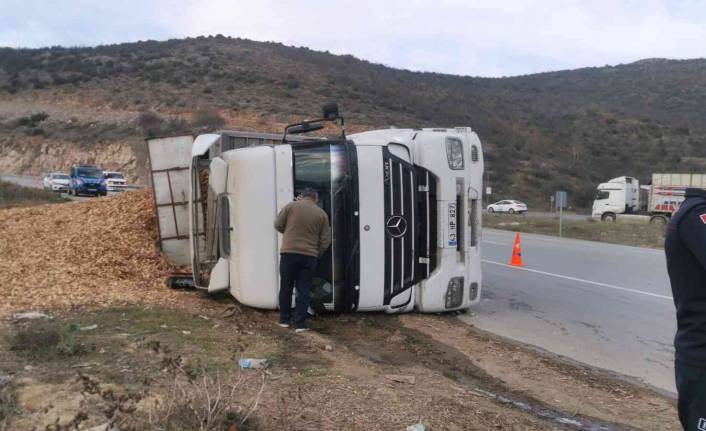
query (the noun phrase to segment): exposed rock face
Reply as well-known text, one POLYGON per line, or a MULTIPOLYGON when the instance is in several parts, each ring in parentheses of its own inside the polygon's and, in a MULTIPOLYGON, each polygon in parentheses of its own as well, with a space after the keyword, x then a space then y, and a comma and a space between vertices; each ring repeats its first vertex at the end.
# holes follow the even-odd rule
POLYGON ((79 163, 95 164, 106 170, 114 170, 123 172, 132 183, 149 184, 147 160, 145 156, 146 150, 143 148, 146 144, 138 138, 129 138, 122 141, 102 142, 89 145, 73 142, 49 140, 39 137, 27 137, 0 143, 0 172, 7 174, 40 175, 48 172, 59 171, 68 171, 71 165, 79 163))

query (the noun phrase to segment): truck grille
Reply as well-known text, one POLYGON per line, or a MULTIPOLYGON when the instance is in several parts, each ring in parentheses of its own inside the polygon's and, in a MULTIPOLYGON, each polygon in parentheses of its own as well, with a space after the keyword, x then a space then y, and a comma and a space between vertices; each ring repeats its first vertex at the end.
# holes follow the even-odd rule
POLYGON ((388 147, 383 147, 384 183, 383 187, 385 212, 385 287, 384 304, 389 305, 392 298, 411 287, 416 281, 416 267, 417 263, 416 246, 418 227, 416 198, 417 180, 414 168, 411 164, 389 152, 388 147))

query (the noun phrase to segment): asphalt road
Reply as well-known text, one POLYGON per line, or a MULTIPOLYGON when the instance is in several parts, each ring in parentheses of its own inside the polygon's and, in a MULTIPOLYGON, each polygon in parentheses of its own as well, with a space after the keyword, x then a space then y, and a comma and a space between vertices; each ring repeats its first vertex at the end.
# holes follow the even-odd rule
POLYGON ((536 346, 581 362, 634 377, 663 390, 674 392, 673 369, 673 337, 676 327, 674 309, 663 251, 594 242, 526 234, 522 235, 522 248, 525 268, 508 267, 515 233, 504 231, 485 229, 483 243, 483 270, 484 284, 481 304, 460 318, 484 330, 536 346))
POLYGON ((1 180, 14 183, 25 187, 36 188, 40 188, 39 177, 18 175, 9 175, 1 174, 0 179, 1 180))
MULTIPOLYGON (((41 188, 42 186, 40 181, 40 177, 23 175, 5 174, 0 174, 0 180, 11 182, 25 187, 36 188, 41 188)), ((74 200, 81 201, 94 198, 90 196, 72 196, 67 193, 61 193, 61 195, 69 199, 74 200)), ((145 186, 139 185, 133 185, 129 188, 141 188, 145 186)), ((110 196, 121 192, 108 192, 108 196, 110 196)))

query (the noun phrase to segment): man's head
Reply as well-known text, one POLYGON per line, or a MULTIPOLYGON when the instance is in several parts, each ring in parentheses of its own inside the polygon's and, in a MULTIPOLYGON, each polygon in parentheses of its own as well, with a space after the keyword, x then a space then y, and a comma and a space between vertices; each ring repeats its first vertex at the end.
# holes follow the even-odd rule
POLYGON ((307 187, 301 191, 300 195, 302 199, 309 199, 316 203, 318 203, 318 199, 319 199, 318 193, 315 189, 307 187))

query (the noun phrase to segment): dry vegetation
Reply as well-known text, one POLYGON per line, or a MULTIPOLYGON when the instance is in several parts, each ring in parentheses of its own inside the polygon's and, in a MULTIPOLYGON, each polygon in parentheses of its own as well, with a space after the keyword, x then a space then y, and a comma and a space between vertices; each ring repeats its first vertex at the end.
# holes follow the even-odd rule
MULTIPOLYGON (((45 143, 51 148, 79 144, 89 159, 106 150, 101 147, 116 142, 131 148, 135 161, 106 158, 97 160, 116 169, 127 163, 131 173, 146 181, 146 159, 142 139, 145 135, 190 132, 211 128, 240 126, 239 117, 252 115, 262 121, 259 129, 272 131, 268 125, 317 114, 322 103, 336 99, 351 124, 366 127, 473 126, 483 139, 488 170, 494 191, 538 204, 557 189, 568 190, 574 206, 585 207, 590 203, 595 185, 613 177, 629 174, 645 182, 654 171, 706 171, 706 109, 702 101, 706 97, 705 60, 672 61, 652 60, 623 65, 495 79, 465 77, 398 70, 356 59, 294 47, 217 36, 159 42, 151 41, 88 48, 0 49, 0 151, 7 157, 20 157, 11 151, 29 152, 28 141, 38 148, 37 158, 47 157, 40 149, 45 143)), ((16 163, 0 163, 18 172, 38 169, 38 162, 29 159, 16 163)), ((46 160, 47 168, 59 160, 46 160)))
POLYGON ((196 306, 190 311, 150 308, 113 308, 80 312, 52 312, 53 320, 1 324, 5 338, 0 337, 0 370, 11 378, 0 394, 13 403, 0 420, 7 430, 46 429, 84 429, 108 423, 120 430, 224 430, 235 423, 238 430, 397 430, 421 421, 432 430, 567 430, 612 429, 678 430, 674 400, 583 366, 568 363, 459 324, 455 316, 428 316, 350 315, 319 317, 312 322, 315 332, 300 336, 274 325, 276 314, 241 308, 229 317, 196 306), (270 358, 272 365, 265 370, 239 370, 236 361, 242 357, 270 358), (40 349, 37 340, 47 341, 40 349))
POLYGON ((47 203, 65 202, 67 200, 59 194, 51 191, 25 187, 9 182, 0 180, 0 208, 8 208, 24 206, 29 206, 47 203))
MULTIPOLYGON (((586 220, 563 220, 562 233, 564 237, 571 238, 620 244, 638 247, 662 248, 665 240, 665 226, 657 224, 624 222, 614 223, 601 222, 586 216, 586 220)), ((548 218, 529 217, 521 215, 487 214, 483 216, 483 227, 529 233, 541 234, 555 236, 559 236, 559 222, 556 217, 548 218)))

